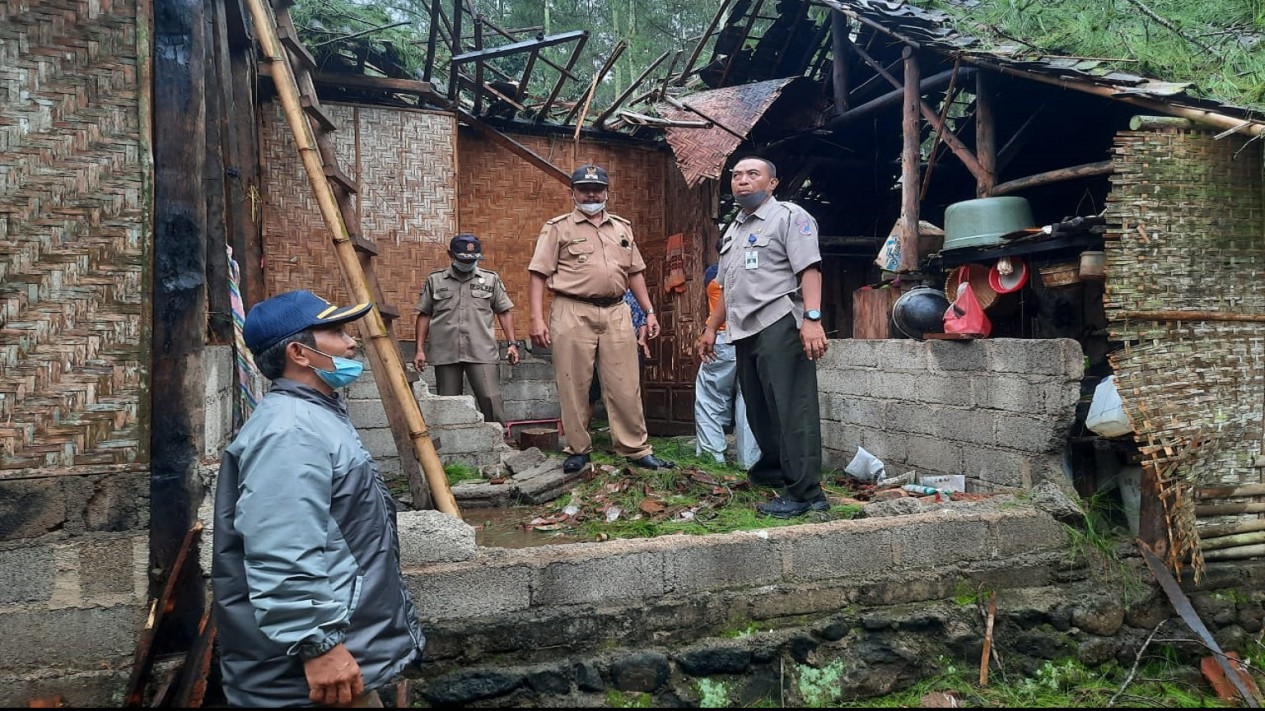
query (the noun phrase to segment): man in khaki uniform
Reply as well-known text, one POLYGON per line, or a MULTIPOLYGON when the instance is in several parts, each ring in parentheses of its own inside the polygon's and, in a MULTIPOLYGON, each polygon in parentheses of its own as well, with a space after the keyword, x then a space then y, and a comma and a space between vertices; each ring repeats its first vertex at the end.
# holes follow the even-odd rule
POLYGON ((630 309, 624 304, 624 294, 629 288, 646 315, 649 339, 657 337, 661 328, 651 304, 644 277, 645 264, 634 239, 630 221, 605 211, 609 182, 605 169, 589 164, 574 171, 571 180, 574 209, 544 223, 529 268, 530 335, 537 346, 551 348, 568 457, 564 463, 564 472, 577 472, 589 464, 592 441, 587 429, 592 413, 588 395, 596 363, 614 446, 618 454, 637 466, 652 469, 675 467, 674 463, 657 458, 649 445, 641 398, 636 335, 633 328, 630 309), (546 285, 554 293, 548 325, 542 312, 546 285))
POLYGON ((464 375, 469 381, 477 403, 486 421, 506 422, 497 369, 499 350, 494 331, 493 317, 497 319, 510 342, 506 355, 511 365, 518 363, 519 353, 511 311, 513 304, 497 272, 477 268, 477 262, 483 258, 480 240, 472 234, 459 234, 451 240, 449 254, 453 261, 450 267, 434 271, 428 276, 417 303, 415 368, 420 372, 429 364, 434 365, 438 395, 462 395, 464 375))

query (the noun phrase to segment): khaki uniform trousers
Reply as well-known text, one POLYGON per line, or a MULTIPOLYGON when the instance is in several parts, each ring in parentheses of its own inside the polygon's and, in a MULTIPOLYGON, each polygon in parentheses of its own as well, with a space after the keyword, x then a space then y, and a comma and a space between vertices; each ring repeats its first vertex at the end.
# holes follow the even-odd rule
POLYGON ((464 390, 462 381, 463 375, 468 379, 477 405, 484 417, 485 422, 498 422, 503 425, 506 423, 503 400, 499 386, 498 363, 455 363, 434 366, 438 395, 443 396, 462 395, 464 390))
POLYGON ((556 383, 568 454, 587 454, 593 449, 588 427, 592 412, 588 397, 596 362, 613 442, 617 455, 638 458, 651 454, 641 398, 639 364, 636 339, 629 307, 622 301, 608 307, 601 307, 556 295, 552 301, 549 324, 556 383))

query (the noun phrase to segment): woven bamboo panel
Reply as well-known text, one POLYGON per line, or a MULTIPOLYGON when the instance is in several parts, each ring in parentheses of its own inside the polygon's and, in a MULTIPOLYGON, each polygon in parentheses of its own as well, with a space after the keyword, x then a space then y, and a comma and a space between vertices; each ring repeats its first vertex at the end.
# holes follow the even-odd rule
POLYGON ((1125 132, 1118 135, 1114 148, 1116 169, 1108 209, 1106 309, 1113 340, 1123 341, 1126 347, 1111 358, 1146 466, 1161 475, 1172 541, 1170 563, 1179 567, 1186 556, 1198 572, 1202 567, 1193 508, 1193 487, 1261 482, 1260 470, 1250 466, 1262 449, 1265 396, 1265 323, 1223 320, 1162 321, 1129 319, 1128 312, 1194 310, 1243 315, 1265 315, 1265 294, 1258 285, 1265 268, 1265 196, 1261 175, 1262 154, 1259 144, 1247 145, 1235 138, 1218 141, 1203 132, 1125 132))
POLYGON ((61 0, 43 0, 37 3, 0 2, 0 256, 0 477, 81 473, 108 466, 144 464, 138 421, 148 349, 143 304, 149 228, 146 207, 152 177, 144 164, 139 117, 137 56, 148 56, 149 48, 136 28, 136 6, 133 2, 89 3, 61 0))
MULTIPOLYGON (((325 105, 339 129, 332 135, 341 170, 357 181, 358 193, 354 196, 364 236, 375 243, 380 251, 372 264, 386 302, 400 311, 402 317, 392 328, 397 339, 413 339, 412 307, 418 290, 429 272, 444 262, 448 239, 456 232, 455 120, 447 114, 423 111, 325 105)), ((292 136, 278 104, 273 103, 261 113, 261 139, 263 156, 265 276, 269 294, 304 287, 336 302, 348 300, 340 263, 334 252, 292 136)))

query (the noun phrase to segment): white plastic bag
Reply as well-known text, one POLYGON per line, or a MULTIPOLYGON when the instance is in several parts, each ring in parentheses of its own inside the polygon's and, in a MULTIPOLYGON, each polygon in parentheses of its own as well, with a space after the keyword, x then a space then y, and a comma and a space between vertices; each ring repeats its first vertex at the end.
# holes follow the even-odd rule
POLYGON ((1133 427, 1125 411, 1115 383, 1115 376, 1111 375, 1104 378, 1096 387, 1086 418, 1086 426, 1098 435, 1106 437, 1117 437, 1133 432, 1133 427))
POLYGON ((873 482, 881 478, 885 471, 883 462, 863 448, 858 446, 856 455, 845 468, 845 472, 857 480, 863 482, 873 482))

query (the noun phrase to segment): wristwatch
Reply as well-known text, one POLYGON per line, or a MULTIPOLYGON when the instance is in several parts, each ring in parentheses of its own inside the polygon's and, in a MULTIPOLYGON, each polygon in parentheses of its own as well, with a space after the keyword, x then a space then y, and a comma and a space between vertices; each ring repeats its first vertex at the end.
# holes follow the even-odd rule
POLYGON ((821 320, 822 316, 821 311, 817 309, 813 309, 805 311, 804 317, 808 320, 816 322, 821 320))

